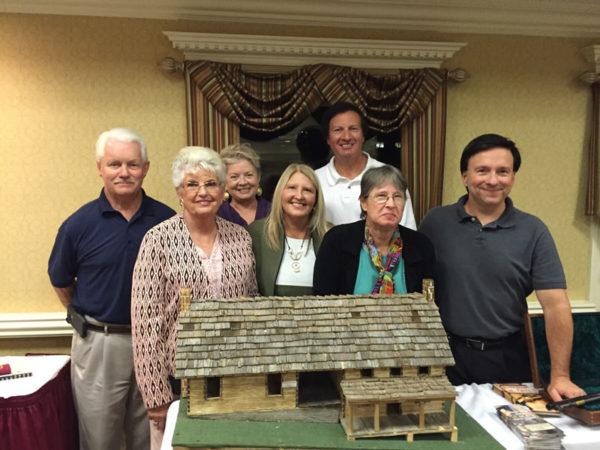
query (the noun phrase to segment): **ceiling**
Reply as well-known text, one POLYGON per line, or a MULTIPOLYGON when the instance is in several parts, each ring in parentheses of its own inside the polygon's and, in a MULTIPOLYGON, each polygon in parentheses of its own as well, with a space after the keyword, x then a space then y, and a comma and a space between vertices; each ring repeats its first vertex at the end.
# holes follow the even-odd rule
POLYGON ((424 31, 454 33, 499 34, 593 38, 600 38, 600 0, 446 0, 442 1, 426 0, 0 0, 0 12, 163 19, 217 21, 323 27, 401 29, 405 31, 424 31))

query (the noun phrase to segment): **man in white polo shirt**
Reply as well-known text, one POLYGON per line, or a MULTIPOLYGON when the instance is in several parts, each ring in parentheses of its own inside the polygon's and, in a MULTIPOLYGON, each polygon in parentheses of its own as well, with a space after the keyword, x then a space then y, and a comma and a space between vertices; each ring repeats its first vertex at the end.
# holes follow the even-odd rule
MULTIPOLYGON (((384 164, 372 158, 362 150, 368 128, 364 117, 359 109, 355 105, 345 102, 337 102, 324 114, 321 124, 323 133, 334 155, 327 165, 316 170, 322 188, 326 209, 326 220, 335 225, 348 223, 360 220, 360 207, 359 203, 360 185, 362 176, 367 169, 384 165, 384 164)), ((402 218, 400 224, 411 229, 416 229, 416 225, 410 195, 407 190, 407 198, 402 218)))

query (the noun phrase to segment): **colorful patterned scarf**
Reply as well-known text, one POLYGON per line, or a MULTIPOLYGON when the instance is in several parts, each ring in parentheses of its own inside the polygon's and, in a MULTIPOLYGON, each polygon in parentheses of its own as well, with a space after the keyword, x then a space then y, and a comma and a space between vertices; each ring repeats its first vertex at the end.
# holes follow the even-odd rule
POLYGON ((382 265, 382 257, 380 253, 377 249, 367 225, 365 225, 365 232, 364 243, 371 258, 373 264, 379 274, 372 293, 377 294, 381 293, 390 294, 394 294, 394 282, 392 272, 396 266, 402 254, 403 244, 398 228, 395 228, 390 245, 388 250, 385 267, 382 265))

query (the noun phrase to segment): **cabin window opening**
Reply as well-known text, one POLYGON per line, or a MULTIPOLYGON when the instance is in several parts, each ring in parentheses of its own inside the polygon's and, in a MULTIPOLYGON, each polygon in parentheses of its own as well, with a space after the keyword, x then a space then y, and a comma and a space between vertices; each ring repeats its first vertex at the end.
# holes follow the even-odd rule
POLYGON ((207 377, 205 380, 205 399, 221 398, 221 377, 207 377))
POLYGON ((373 376, 373 369, 362 369, 360 370, 361 378, 372 378, 373 376))
POLYGON ((403 371, 402 367, 392 367, 394 368, 390 368, 390 377, 402 377, 403 373, 403 371))
POLYGON ((386 406, 386 413, 388 416, 397 415, 402 415, 402 405, 399 403, 388 403, 386 406))
POLYGON ((267 374, 267 391, 268 395, 282 395, 282 373, 275 373, 273 374, 267 374))
POLYGON ((431 370, 429 366, 420 366, 418 369, 418 374, 421 375, 430 375, 430 370, 431 370))

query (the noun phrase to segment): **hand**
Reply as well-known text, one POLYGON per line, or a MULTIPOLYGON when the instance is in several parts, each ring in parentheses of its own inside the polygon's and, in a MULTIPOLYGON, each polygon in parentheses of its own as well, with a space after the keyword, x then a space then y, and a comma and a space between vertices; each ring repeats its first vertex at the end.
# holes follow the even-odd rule
POLYGON ((547 389, 547 391, 554 401, 560 401, 566 398, 571 398, 586 395, 586 392, 572 382, 569 377, 565 376, 558 377, 552 378, 550 383, 547 389))
POLYGON ((167 414, 170 403, 168 403, 163 405, 153 408, 148 409, 147 413, 150 421, 151 421, 151 426, 155 427, 162 432, 164 432, 166 421, 167 414))

